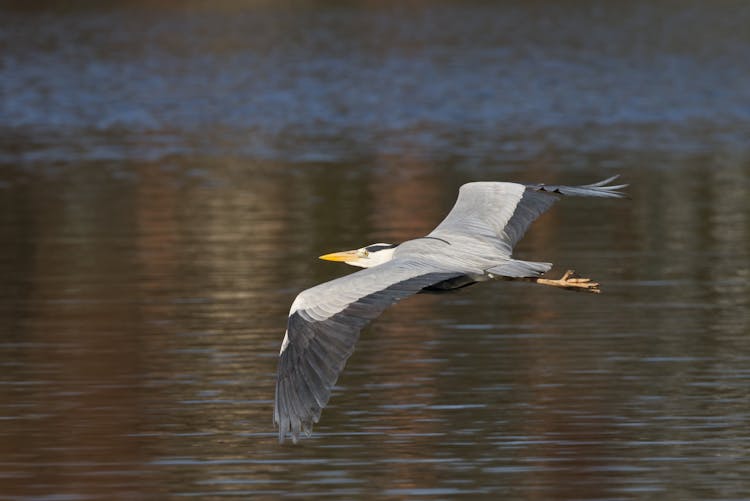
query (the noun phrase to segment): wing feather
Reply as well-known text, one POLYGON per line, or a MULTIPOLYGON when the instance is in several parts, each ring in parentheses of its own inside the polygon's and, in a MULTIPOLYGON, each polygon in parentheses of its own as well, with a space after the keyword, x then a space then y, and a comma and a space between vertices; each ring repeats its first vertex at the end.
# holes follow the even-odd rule
POLYGON ((465 184, 460 188, 458 199, 448 215, 428 236, 440 238, 450 242, 458 241, 470 246, 478 241, 485 242, 491 239, 495 247, 509 258, 514 247, 534 221, 557 201, 560 195, 590 197, 620 198, 624 196, 620 190, 628 185, 609 185, 619 176, 615 176, 589 185, 573 186, 537 184, 523 184, 499 182, 477 182, 465 184))
POLYGON ((471 182, 460 187, 458 197, 452 209, 446 217, 428 236, 439 238, 443 235, 460 234, 469 234, 475 237, 493 237, 499 234, 508 223, 524 193, 525 186, 517 183, 497 182, 471 182))
POLYGON ((302 292, 295 300, 290 312, 285 340, 279 359, 274 411, 274 421, 279 427, 280 443, 290 433, 295 443, 301 432, 309 434, 330 397, 330 393, 354 348, 362 328, 392 304, 418 292, 425 287, 462 274, 426 264, 394 259, 393 261, 322 284, 302 292))

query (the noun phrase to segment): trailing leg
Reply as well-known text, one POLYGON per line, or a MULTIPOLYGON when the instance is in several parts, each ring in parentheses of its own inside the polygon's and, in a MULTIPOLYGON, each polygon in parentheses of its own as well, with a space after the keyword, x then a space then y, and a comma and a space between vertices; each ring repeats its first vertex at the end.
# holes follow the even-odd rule
POLYGON ((600 293, 599 283, 591 281, 591 279, 578 276, 574 270, 567 270, 561 278, 556 280, 541 278, 531 279, 537 283, 581 292, 600 293))
POLYGON ((591 281, 591 279, 578 276, 574 270, 567 270, 563 276, 559 279, 551 279, 536 277, 497 277, 506 280, 517 280, 537 283, 543 285, 547 285, 580 292, 600 293, 599 283, 591 281))

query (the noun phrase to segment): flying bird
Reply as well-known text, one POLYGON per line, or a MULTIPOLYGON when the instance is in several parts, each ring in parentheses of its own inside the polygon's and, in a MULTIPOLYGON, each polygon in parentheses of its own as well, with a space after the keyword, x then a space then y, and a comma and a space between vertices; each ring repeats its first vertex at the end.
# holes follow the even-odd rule
POLYGON ((443 221, 428 235, 398 244, 378 243, 352 250, 323 255, 321 259, 341 262, 365 269, 300 292, 291 306, 279 357, 273 422, 278 425, 280 443, 290 434, 296 444, 301 432, 308 436, 328 402, 333 387, 347 360, 352 354, 362 328, 394 303, 422 291, 446 291, 493 279, 520 280, 572 290, 599 293, 599 284, 568 270, 560 279, 541 278, 552 267, 551 263, 523 261, 512 258, 512 250, 533 221, 549 208, 561 196, 620 198, 624 196, 619 190, 628 185, 611 185, 616 176, 599 182, 580 186, 563 186, 501 182, 473 182, 461 186, 455 205, 443 221))

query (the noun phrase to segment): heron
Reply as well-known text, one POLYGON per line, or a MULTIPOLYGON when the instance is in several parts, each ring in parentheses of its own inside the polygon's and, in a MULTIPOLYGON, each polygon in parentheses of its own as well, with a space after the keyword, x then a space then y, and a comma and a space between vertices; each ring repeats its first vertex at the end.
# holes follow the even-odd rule
POLYGON ((291 306, 286 330, 279 353, 274 412, 280 443, 290 434, 296 444, 301 433, 309 437, 328 402, 333 387, 353 351, 362 329, 391 305, 417 293, 428 291, 451 291, 480 282, 499 279, 524 281, 566 289, 594 293, 600 293, 599 284, 570 270, 557 279, 543 278, 544 274, 552 268, 552 263, 519 260, 512 257, 513 248, 533 222, 562 196, 622 198, 626 184, 611 185, 618 175, 593 184, 572 186, 502 182, 471 182, 461 186, 454 206, 442 222, 428 234, 399 244, 377 243, 351 250, 321 255, 320 259, 345 263, 363 270, 317 285, 298 294, 291 306))

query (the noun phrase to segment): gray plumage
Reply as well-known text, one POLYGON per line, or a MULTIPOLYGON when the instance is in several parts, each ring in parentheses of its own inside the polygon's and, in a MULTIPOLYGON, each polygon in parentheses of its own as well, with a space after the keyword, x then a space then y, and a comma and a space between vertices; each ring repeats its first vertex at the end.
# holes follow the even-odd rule
MULTIPOLYGON (((426 289, 448 289, 495 277, 538 277, 550 269, 552 264, 514 260, 511 256, 513 248, 534 220, 551 206, 561 195, 616 198, 624 196, 618 190, 627 185, 607 186, 616 176, 600 182, 582 186, 527 185, 501 182, 476 182, 463 185, 453 208, 443 221, 427 236, 402 243, 396 247, 385 245, 382 249, 392 253, 391 260, 300 292, 291 306, 286 333, 280 350, 273 421, 279 426, 279 441, 290 434, 296 443, 301 432, 309 435, 327 403, 332 389, 347 360, 352 354, 362 328, 393 303, 426 289)), ((380 243, 370 249, 382 250, 380 243)))

